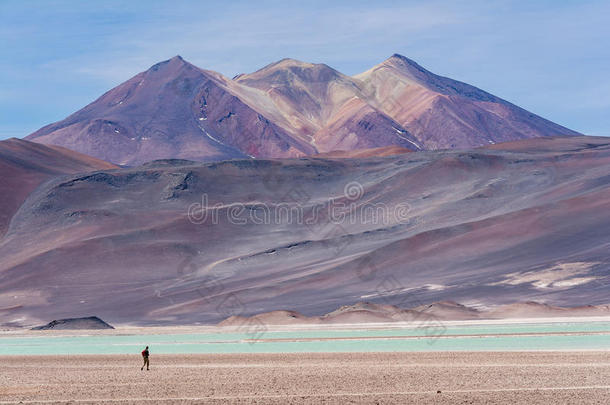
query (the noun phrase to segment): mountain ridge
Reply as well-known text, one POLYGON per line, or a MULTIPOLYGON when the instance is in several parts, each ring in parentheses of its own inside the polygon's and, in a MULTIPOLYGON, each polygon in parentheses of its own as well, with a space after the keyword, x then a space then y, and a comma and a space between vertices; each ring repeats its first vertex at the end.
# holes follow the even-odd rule
POLYGON ((578 133, 553 123, 473 86, 434 74, 410 59, 396 54, 359 75, 348 76, 323 63, 315 64, 288 58, 270 64, 252 73, 239 74, 233 80, 213 71, 202 69, 186 61, 179 55, 156 64, 107 92, 91 103, 63 120, 43 127, 24 138, 40 143, 60 145, 116 164, 135 165, 158 159, 189 159, 201 161, 216 161, 237 158, 288 158, 331 152, 394 146, 415 150, 429 150, 451 148, 464 149, 512 140, 561 135, 570 136, 578 133))
POLYGON ((56 176, 100 169, 108 169, 119 168, 115 165, 57 146, 39 144, 15 138, 0 141, 0 171, 2 175, 0 182, 0 240, 7 230, 13 216, 32 191, 42 183, 56 176))

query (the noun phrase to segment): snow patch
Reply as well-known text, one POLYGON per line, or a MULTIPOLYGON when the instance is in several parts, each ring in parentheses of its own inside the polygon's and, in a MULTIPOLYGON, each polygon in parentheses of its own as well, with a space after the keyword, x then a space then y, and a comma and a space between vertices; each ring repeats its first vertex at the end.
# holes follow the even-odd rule
POLYGON ((203 133, 209 138, 215 142, 220 144, 224 146, 228 146, 227 145, 210 135, 203 127, 199 126, 198 126, 203 133))
POLYGON ((424 287, 428 290, 437 291, 443 290, 447 288, 445 285, 435 284, 427 284, 422 287, 424 287))
POLYGON ((407 141, 413 145, 418 149, 421 150, 421 148, 418 144, 407 138, 400 135, 398 135, 398 137, 406 141, 407 141))
POLYGON ((416 148, 421 150, 421 148, 418 144, 407 138, 403 136, 400 135, 408 133, 407 132, 406 130, 402 130, 393 126, 391 127, 398 133, 398 137, 413 144, 416 148))

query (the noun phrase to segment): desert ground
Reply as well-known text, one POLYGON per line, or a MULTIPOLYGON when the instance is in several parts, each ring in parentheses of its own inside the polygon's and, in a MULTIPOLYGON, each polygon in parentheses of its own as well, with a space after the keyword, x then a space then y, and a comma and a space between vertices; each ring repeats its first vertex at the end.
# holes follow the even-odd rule
POLYGON ((610 394, 610 352, 460 352, 377 353, 225 354, 203 355, 151 355, 151 371, 140 371, 140 357, 136 355, 79 356, 3 356, 0 360, 0 403, 145 403, 328 404, 361 403, 377 404, 432 403, 527 403, 531 404, 570 403, 604 404, 610 394))

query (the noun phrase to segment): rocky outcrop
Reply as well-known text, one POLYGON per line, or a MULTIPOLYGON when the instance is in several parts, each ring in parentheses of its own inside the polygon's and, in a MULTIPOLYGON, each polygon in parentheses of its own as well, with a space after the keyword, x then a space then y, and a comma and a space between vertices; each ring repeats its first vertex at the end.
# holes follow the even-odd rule
POLYGON ((45 325, 32 328, 32 330, 88 330, 111 329, 115 328, 94 315, 90 317, 61 319, 59 320, 54 320, 45 325))

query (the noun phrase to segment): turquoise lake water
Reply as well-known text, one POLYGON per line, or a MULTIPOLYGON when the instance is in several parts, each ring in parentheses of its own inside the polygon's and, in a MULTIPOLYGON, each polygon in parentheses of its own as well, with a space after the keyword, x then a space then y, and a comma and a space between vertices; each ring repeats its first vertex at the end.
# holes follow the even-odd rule
POLYGON ((584 323, 565 323, 458 326, 428 325, 422 328, 387 329, 321 330, 274 332, 258 329, 243 333, 152 334, 148 335, 131 334, 97 335, 60 336, 42 335, 12 336, 9 332, 0 336, 0 355, 101 354, 138 354, 143 346, 150 345, 152 353, 165 354, 223 353, 276 353, 299 352, 363 352, 386 351, 474 351, 515 350, 610 350, 610 322, 588 322, 584 323), (305 341, 268 341, 271 339, 309 339, 305 341), (572 333, 569 335, 557 335, 553 333, 572 333))

